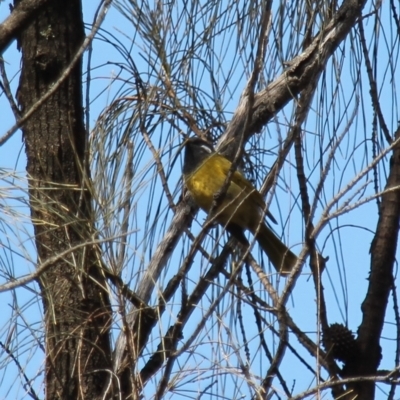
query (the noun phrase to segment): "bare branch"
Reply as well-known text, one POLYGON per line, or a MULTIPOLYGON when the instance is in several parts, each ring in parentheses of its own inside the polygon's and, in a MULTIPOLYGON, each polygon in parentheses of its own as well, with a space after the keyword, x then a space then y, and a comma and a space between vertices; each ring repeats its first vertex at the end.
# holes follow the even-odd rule
POLYGON ((26 0, 18 2, 16 7, 12 9, 11 15, 0 25, 0 54, 4 52, 5 50, 13 40, 17 39, 19 35, 32 20, 42 8, 46 6, 50 1, 48 0, 26 0))

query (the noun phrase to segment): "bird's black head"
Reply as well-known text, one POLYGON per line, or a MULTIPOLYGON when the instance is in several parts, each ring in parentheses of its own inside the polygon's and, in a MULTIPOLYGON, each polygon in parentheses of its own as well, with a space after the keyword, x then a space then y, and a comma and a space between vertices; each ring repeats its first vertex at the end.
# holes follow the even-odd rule
POLYGON ((212 147, 209 143, 204 140, 197 137, 192 138, 188 139, 185 145, 185 152, 183 169, 183 173, 186 175, 191 173, 197 169, 205 159, 206 160, 214 151, 212 147))

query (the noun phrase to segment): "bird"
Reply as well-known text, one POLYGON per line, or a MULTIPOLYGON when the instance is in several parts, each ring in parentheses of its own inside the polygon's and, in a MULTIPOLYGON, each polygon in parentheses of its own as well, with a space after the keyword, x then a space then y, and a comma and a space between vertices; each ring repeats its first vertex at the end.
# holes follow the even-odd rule
POLYGON ((207 213, 211 212, 216 221, 220 224, 232 235, 242 243, 249 244, 243 232, 247 230, 252 233, 276 270, 282 276, 287 276, 297 263, 297 257, 276 235, 264 220, 266 205, 262 196, 252 184, 237 170, 233 172, 229 185, 219 204, 216 198, 224 185, 232 164, 227 158, 215 151, 208 142, 198 137, 193 137, 186 140, 184 144, 185 150, 183 169, 183 180, 195 203, 207 213))

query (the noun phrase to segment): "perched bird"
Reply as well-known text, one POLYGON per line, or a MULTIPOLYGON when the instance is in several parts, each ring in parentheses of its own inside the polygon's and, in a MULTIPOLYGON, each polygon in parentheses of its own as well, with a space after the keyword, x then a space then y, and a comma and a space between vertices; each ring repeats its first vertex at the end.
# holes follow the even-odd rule
POLYGON ((212 147, 205 141, 196 137, 188 139, 185 145, 185 153, 183 169, 183 175, 184 181, 196 204, 209 214, 211 210, 217 221, 242 243, 248 243, 244 235, 244 230, 248 230, 253 234, 275 268, 283 276, 289 274, 297 262, 297 257, 274 233, 265 222, 263 217, 266 206, 262 196, 254 187, 239 171, 235 171, 232 175, 230 183, 225 194, 221 199, 215 210, 212 210, 217 195, 223 186, 232 164, 228 159, 214 151, 212 147))

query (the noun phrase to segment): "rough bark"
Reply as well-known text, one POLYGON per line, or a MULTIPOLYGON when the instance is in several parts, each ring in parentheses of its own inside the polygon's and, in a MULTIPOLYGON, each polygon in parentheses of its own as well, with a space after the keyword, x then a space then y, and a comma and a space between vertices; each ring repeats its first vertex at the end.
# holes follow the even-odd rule
MULTIPOLYGON (((111 356, 109 332, 111 317, 107 286, 98 263, 95 246, 90 246, 90 241, 95 237, 90 206, 91 196, 87 183, 88 177, 85 161, 86 134, 83 123, 81 63, 77 64, 68 78, 54 94, 22 128, 26 148, 31 214, 34 225, 39 265, 50 257, 84 243, 89 244, 71 251, 70 255, 56 261, 39 279, 45 314, 46 344, 46 399, 93 399, 101 395, 111 364, 111 356)), ((43 96, 57 80, 83 42, 84 36, 82 13, 80 0, 65 2, 51 0, 46 8, 41 9, 32 23, 20 36, 20 44, 22 51, 22 67, 18 98, 23 113, 43 96)))
POLYGON ((18 6, 13 9, 11 14, 0 26, 0 53, 3 53, 9 44, 18 37, 19 33, 35 18, 37 12, 47 4, 51 0, 25 0, 18 3, 18 6))

